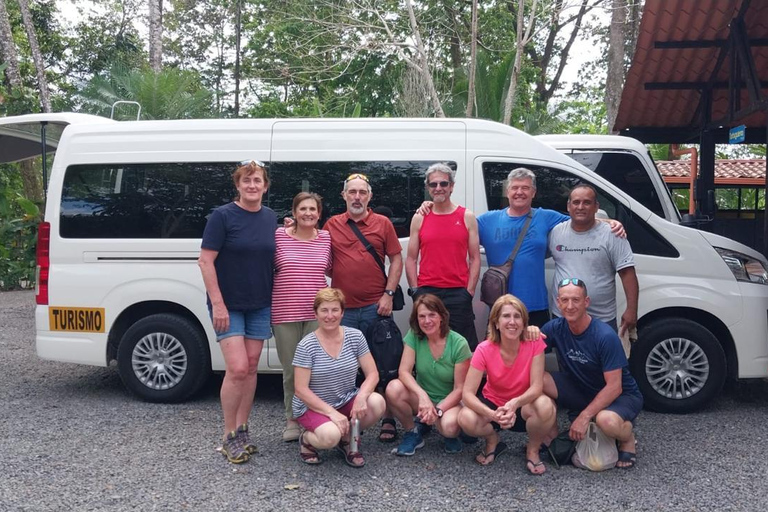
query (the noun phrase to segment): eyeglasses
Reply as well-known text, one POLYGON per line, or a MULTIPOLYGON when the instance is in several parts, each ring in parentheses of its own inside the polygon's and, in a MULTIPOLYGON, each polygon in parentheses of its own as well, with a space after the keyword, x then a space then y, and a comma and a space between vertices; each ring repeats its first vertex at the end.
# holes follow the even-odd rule
POLYGON ((266 168, 266 164, 263 162, 259 160, 255 160, 251 159, 252 160, 246 160, 239 162, 238 166, 242 167, 243 166, 247 166, 253 164, 263 168, 266 168))
POLYGON ((558 284, 558 288, 561 288, 570 284, 574 285, 581 288, 586 289, 586 285, 582 279, 576 278, 566 278, 561 280, 558 284))
POLYGON ((428 183, 428 187, 433 189, 438 187, 438 185, 442 188, 446 188, 452 183, 448 181, 434 181, 436 182, 432 182, 428 183))
POLYGON ((369 182, 369 180, 367 176, 363 174, 359 173, 355 173, 350 175, 345 179, 345 183, 355 179, 361 179, 365 181, 365 182, 369 182))

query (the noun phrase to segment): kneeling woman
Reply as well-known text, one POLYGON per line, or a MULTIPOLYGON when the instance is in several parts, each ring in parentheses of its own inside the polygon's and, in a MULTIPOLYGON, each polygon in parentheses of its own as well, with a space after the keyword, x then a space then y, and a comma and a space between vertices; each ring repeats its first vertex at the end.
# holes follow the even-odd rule
POLYGON ((489 320, 488 339, 479 344, 473 356, 463 390, 464 409, 460 412, 459 423, 466 434, 483 437, 486 443, 484 451, 477 455, 476 462, 482 465, 490 465, 506 448, 505 443, 501 442, 498 433, 501 428, 528 432, 529 440, 526 449, 526 464, 528 471, 535 475, 545 473, 545 467, 539 456, 540 445, 556 422, 556 409, 552 400, 542 394, 546 345, 540 335, 533 341, 522 340, 528 325, 528 313, 521 301, 512 295, 504 295, 497 300, 491 309, 489 320), (487 379, 480 398, 476 395, 484 373, 487 379))
POLYGON ((387 403, 407 432, 395 453, 402 456, 409 456, 424 445, 421 433, 414 423, 413 414, 417 415, 422 423, 435 426, 445 439, 445 450, 449 453, 456 453, 462 450, 462 443, 457 438, 459 434, 458 416, 461 406, 462 389, 472 355, 467 340, 459 334, 448 329, 449 313, 440 299, 433 294, 423 294, 416 299, 410 318, 411 328, 404 338, 404 350, 398 372, 399 378, 390 382, 386 390, 387 403), (415 367, 416 379, 412 376, 415 367))
POLYGON ((385 410, 384 398, 373 391, 378 383, 379 375, 365 339, 359 330, 340 326, 345 304, 344 296, 340 290, 325 287, 317 292, 313 305, 319 328, 304 337, 297 347, 293 361, 295 394, 292 403, 293 415, 306 431, 299 438, 301 459, 308 464, 319 464, 321 460, 317 450, 335 447, 342 452, 348 465, 361 468, 366 462, 360 451, 350 451, 350 420, 359 419, 361 431, 377 422, 385 410), (355 385, 358 368, 362 368, 365 378, 359 390, 355 385))

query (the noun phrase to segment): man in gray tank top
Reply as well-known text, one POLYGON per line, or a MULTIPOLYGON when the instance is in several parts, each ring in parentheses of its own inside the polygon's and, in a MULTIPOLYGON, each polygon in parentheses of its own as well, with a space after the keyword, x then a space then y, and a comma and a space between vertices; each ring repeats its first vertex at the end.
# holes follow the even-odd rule
POLYGON ((561 316, 557 303, 557 284, 566 278, 577 277, 584 280, 590 290, 591 302, 588 313, 612 326, 620 335, 636 326, 639 287, 635 270, 634 257, 628 239, 615 237, 607 224, 596 219, 599 206, 595 189, 589 185, 582 184, 572 188, 568 202, 568 211, 571 219, 556 226, 549 234, 549 249, 555 263, 555 284, 552 288, 552 298, 550 302, 553 314, 561 316), (621 322, 617 329, 616 291, 615 276, 618 272, 626 295, 627 307, 621 317, 621 322))

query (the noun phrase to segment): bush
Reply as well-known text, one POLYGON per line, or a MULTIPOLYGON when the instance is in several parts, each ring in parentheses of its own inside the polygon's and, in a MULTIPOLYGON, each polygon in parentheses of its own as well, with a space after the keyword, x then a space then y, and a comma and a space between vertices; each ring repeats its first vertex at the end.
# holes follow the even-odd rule
POLYGON ((14 290, 35 287, 37 225, 40 221, 40 211, 37 205, 23 197, 19 192, 8 187, 5 182, 0 190, 0 291, 14 290))

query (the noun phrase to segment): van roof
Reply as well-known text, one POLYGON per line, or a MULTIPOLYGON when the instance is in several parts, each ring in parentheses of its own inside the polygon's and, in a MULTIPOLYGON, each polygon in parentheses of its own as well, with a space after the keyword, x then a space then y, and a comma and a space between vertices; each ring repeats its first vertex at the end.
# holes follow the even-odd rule
POLYGON ((572 134, 548 134, 535 136, 537 139, 553 147, 561 150, 566 149, 611 149, 624 150, 631 149, 642 153, 648 149, 639 141, 630 137, 615 135, 572 134))
POLYGON ((74 113, 40 113, 6 117, 0 118, 0 163, 7 163, 20 161, 40 156, 43 142, 42 138, 43 126, 45 126, 45 142, 46 152, 53 152, 57 147, 61 134, 67 125, 76 125, 115 123, 114 120, 103 117, 86 114, 74 113))

